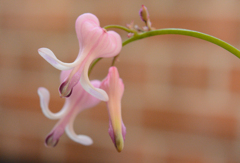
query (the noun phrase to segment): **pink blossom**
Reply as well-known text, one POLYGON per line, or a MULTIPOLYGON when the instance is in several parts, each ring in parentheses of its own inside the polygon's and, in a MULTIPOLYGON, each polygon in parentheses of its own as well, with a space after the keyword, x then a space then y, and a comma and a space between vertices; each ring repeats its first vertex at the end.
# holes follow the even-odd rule
MULTIPOLYGON (((48 135, 45 140, 45 145, 48 146, 56 146, 59 140, 59 139, 64 132, 64 130, 65 130, 68 136, 74 141, 84 145, 91 145, 93 140, 89 137, 85 135, 76 135, 73 128, 73 123, 75 118, 78 114, 80 112, 88 108, 90 108, 96 105, 101 101, 88 93, 84 90, 79 82, 75 85, 75 91, 73 91, 71 96, 65 100, 65 103, 62 109, 57 113, 53 113, 49 110, 48 103, 49 105, 50 96, 49 91, 45 88, 41 87, 38 89, 38 93, 40 98, 40 103, 42 110, 46 117, 50 119, 60 119, 49 134, 48 135)), ((62 71, 60 79, 61 83, 66 78, 67 78, 71 71, 72 70, 67 70, 69 71, 62 71)), ((95 81, 91 81, 91 84, 98 89, 101 83, 100 81, 94 80, 95 81)))
POLYGON ((119 152, 121 152, 123 148, 125 139, 126 129, 122 120, 121 111, 121 101, 124 90, 124 85, 122 81, 123 80, 119 78, 119 74, 118 71, 116 67, 109 67, 109 72, 107 76, 102 82, 100 88, 104 89, 107 93, 109 97, 109 101, 107 101, 107 104, 109 116, 109 129, 108 131, 111 138, 115 146, 119 152))
POLYGON ((77 37, 79 41, 79 46, 80 48, 78 56, 74 62, 70 63, 65 63, 57 59, 53 52, 47 48, 40 48, 38 51, 40 55, 54 67, 60 70, 72 70, 68 77, 62 83, 59 88, 59 91, 62 97, 69 97, 73 91, 73 87, 77 84, 79 80, 83 88, 89 93, 99 99, 104 101, 108 101, 108 97, 107 93, 103 90, 95 87, 91 84, 88 77, 88 73, 89 67, 93 60, 102 57, 106 58, 109 57, 113 57, 117 55, 120 51, 122 47, 122 41, 120 35, 113 31, 107 31, 99 26, 99 22, 98 18, 94 15, 89 13, 86 13, 81 15, 77 18, 75 27, 76 29, 77 37))

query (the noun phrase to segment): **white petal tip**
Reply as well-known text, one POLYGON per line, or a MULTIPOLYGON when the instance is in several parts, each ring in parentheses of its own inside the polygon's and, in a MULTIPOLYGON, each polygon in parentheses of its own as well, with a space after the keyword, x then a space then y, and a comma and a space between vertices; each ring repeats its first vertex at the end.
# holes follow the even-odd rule
POLYGON ((81 141, 78 143, 84 144, 82 145, 88 146, 93 144, 93 140, 89 137, 85 135, 78 135, 78 139, 81 141))

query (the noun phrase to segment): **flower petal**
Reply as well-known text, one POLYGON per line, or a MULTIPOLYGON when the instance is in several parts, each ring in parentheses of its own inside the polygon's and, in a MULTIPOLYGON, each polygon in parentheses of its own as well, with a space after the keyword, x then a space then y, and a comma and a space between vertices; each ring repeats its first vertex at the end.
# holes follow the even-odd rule
POLYGON ((46 48, 40 48, 39 50, 38 48, 38 53, 48 62, 54 67, 60 70, 68 70, 73 68, 78 62, 78 60, 76 60, 72 63, 65 63, 57 59, 53 52, 50 49, 46 48))
POLYGON ((40 87, 39 89, 38 87, 38 94, 40 98, 40 105, 44 114, 44 115, 50 119, 58 119, 62 117, 66 114, 67 109, 67 105, 65 104, 61 110, 57 113, 52 113, 49 109, 48 104, 49 106, 50 95, 49 91, 45 88, 44 87, 40 87))
POLYGON ((101 41, 101 44, 98 45, 99 49, 98 47, 98 52, 100 55, 96 58, 103 57, 107 58, 109 57, 113 57, 117 55, 121 51, 122 47, 122 40, 119 34, 114 31, 108 31, 103 34, 108 37, 104 38, 106 39, 101 41))
POLYGON ((103 80, 101 86, 99 87, 103 89, 108 93, 109 97, 109 101, 107 101, 107 104, 109 116, 109 129, 108 131, 111 138, 117 150, 120 152, 122 151, 124 144, 125 136, 126 132, 126 128, 122 120, 121 109, 121 101, 124 90, 124 85, 122 81, 119 77, 119 75, 118 71, 116 67, 110 67, 109 70, 108 76, 103 80))
POLYGON ((96 37, 96 30, 100 29, 99 22, 98 18, 94 15, 90 13, 86 13, 81 15, 77 18, 75 25, 76 33, 77 33, 77 37, 79 41, 80 49, 84 47, 85 49, 88 45, 89 46, 91 47, 94 43, 95 45, 96 37))
POLYGON ((103 101, 108 101, 108 96, 106 92, 102 89, 94 87, 91 83, 88 77, 88 72, 90 64, 91 63, 93 59, 89 58, 89 59, 86 63, 84 67, 82 75, 81 74, 80 82, 82 86, 85 90, 86 91, 93 96, 103 101))
POLYGON ((76 142, 87 146, 92 144, 93 143, 92 139, 88 136, 84 135, 78 135, 74 132, 73 125, 73 124, 75 117, 74 115, 70 120, 68 124, 65 129, 66 132, 70 139, 71 139, 76 142))

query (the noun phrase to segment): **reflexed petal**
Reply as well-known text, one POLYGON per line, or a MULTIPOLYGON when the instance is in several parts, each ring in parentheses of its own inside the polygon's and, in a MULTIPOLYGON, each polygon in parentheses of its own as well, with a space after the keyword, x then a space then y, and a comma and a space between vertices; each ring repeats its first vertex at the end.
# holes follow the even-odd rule
POLYGON ((85 90, 86 91, 93 96, 103 101, 108 101, 108 97, 107 93, 103 90, 99 88, 94 87, 90 82, 88 76, 88 72, 89 66, 92 60, 89 59, 87 63, 85 65, 83 72, 81 76, 80 82, 82 86, 85 90))
POLYGON ((65 63, 57 59, 53 52, 50 49, 46 48, 40 48, 39 50, 38 48, 38 53, 48 62, 54 67, 60 70, 67 70, 71 69, 76 65, 78 61, 75 60, 73 63, 65 63))
POLYGON ((40 105, 45 116, 49 118, 50 119, 58 119, 62 117, 66 114, 67 109, 67 105, 63 105, 65 106, 57 113, 52 113, 49 109, 48 105, 49 105, 50 96, 49 92, 46 88, 42 87, 38 88, 38 94, 40 98, 40 105))
POLYGON ((66 127, 65 130, 70 139, 71 139, 76 142, 87 146, 92 144, 93 143, 92 139, 88 136, 84 135, 77 135, 74 130, 73 128, 73 124, 75 117, 75 116, 71 118, 70 121, 66 127))

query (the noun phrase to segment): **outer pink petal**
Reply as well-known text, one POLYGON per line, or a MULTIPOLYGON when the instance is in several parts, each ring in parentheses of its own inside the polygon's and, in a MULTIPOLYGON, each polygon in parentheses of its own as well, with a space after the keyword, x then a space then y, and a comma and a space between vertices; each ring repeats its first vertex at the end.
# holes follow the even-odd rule
POLYGON ((89 68, 90 65, 93 60, 99 57, 111 57, 117 55, 120 51, 122 47, 121 39, 119 35, 116 33, 112 31, 110 31, 102 34, 104 35, 101 37, 101 41, 97 44, 94 50, 93 55, 92 53, 90 58, 89 56, 88 59, 85 64, 82 75, 80 81, 84 89, 89 93, 95 97, 103 101, 108 101, 108 96, 104 90, 98 88, 94 88, 90 83, 88 76, 88 72, 89 68))
POLYGON ((65 63, 57 59, 53 52, 50 49, 46 48, 40 48, 39 50, 38 48, 38 53, 48 62, 54 67, 57 69, 62 70, 68 70, 73 68, 76 64, 76 62, 70 63, 65 63))
POLYGON ((83 51, 82 47, 85 50, 86 47, 92 47, 93 44, 95 44, 96 36, 96 30, 97 32, 100 28, 101 30, 98 18, 94 15, 90 13, 86 13, 79 16, 76 21, 75 26, 76 31, 78 40, 79 40, 80 50, 83 51), (94 37, 95 35, 95 39, 94 37))
POLYGON ((108 36, 107 37, 106 40, 102 41, 100 45, 99 46, 98 52, 99 54, 97 57, 97 58, 102 57, 106 58, 111 57, 113 57, 120 53, 120 52, 122 48, 122 40, 119 34, 114 31, 108 31, 103 34, 108 36))
POLYGON ((74 130, 73 125, 73 121, 74 123, 75 116, 73 116, 70 120, 65 129, 66 133, 70 139, 71 139, 76 142, 87 146, 92 144, 93 142, 93 141, 89 136, 83 135, 77 135, 74 130))
POLYGON ((93 86, 90 82, 88 76, 88 70, 89 66, 92 61, 93 60, 89 60, 86 64, 84 68, 84 70, 81 77, 80 82, 82 86, 85 90, 86 91, 93 96, 103 101, 108 101, 108 97, 107 93, 103 90, 99 88, 93 86))
POLYGON ((45 116, 49 118, 50 119, 58 119, 62 117, 66 114, 67 110, 67 105, 65 104, 61 110, 57 113, 52 113, 49 108, 48 106, 49 104, 50 96, 49 92, 46 88, 42 87, 39 87, 38 90, 38 94, 40 98, 40 105, 45 116))

